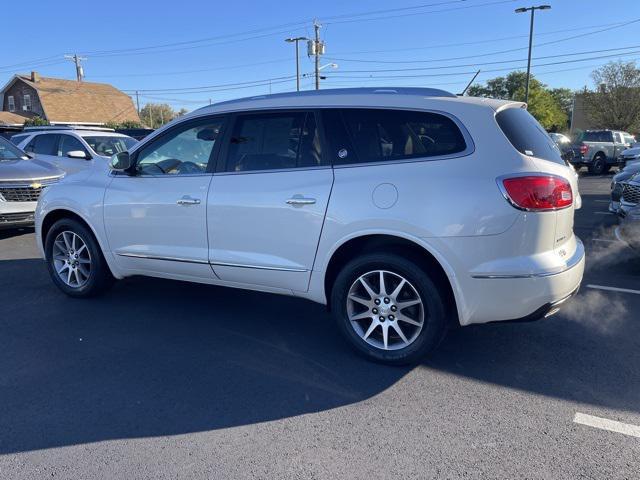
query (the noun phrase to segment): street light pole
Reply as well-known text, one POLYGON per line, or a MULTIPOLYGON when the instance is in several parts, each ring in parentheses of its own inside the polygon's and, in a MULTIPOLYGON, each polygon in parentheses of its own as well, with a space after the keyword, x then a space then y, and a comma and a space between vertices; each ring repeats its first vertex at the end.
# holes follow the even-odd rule
POLYGON ((515 13, 524 13, 528 11, 532 12, 531 13, 530 18, 530 28, 529 39, 528 54, 527 69, 525 85, 525 103, 528 103, 529 93, 530 75, 531 63, 532 49, 532 45, 534 25, 534 20, 535 10, 544 10, 551 9, 551 5, 541 5, 539 6, 523 7, 515 10, 515 13))
POLYGON ((296 91, 300 91, 300 82, 299 59, 299 41, 303 40, 307 41, 310 40, 306 37, 297 37, 293 38, 288 38, 284 41, 291 43, 295 43, 296 67, 296 91))

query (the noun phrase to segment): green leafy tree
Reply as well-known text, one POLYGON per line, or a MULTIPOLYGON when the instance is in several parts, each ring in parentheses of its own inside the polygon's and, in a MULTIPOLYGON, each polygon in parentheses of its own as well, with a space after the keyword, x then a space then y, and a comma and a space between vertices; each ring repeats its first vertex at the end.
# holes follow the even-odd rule
POLYGON ((39 116, 35 116, 33 117, 25 120, 24 123, 24 127, 37 126, 48 126, 51 124, 47 120, 39 116))
MULTIPOLYGON (((547 86, 532 76, 530 80, 528 110, 541 124, 545 129, 552 130, 565 129, 568 122, 568 114, 557 97, 553 95, 547 86)), ((470 87, 468 91, 470 96, 476 96, 496 98, 518 101, 524 101, 525 95, 526 73, 519 71, 510 72, 506 77, 498 77, 488 80, 485 85, 475 84, 470 87)))
POLYGON ((637 131, 640 127, 640 70, 636 66, 635 62, 627 62, 620 61, 609 63, 593 71, 591 76, 596 89, 591 91, 586 88, 582 91, 586 113, 595 127, 629 131, 637 131))
POLYGON ((107 122, 104 127, 115 129, 113 130, 122 129, 128 129, 143 128, 142 123, 130 120, 120 122, 107 122))
POLYGON ((176 116, 176 112, 167 104, 148 103, 140 110, 140 117, 142 121, 151 128, 157 128, 173 120, 176 116))

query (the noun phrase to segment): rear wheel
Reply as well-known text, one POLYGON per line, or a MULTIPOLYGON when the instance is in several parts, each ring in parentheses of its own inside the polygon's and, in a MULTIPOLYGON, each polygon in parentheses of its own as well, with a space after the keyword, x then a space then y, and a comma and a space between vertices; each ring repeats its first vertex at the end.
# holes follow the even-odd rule
POLYGON ((603 154, 598 153, 594 158, 592 162, 589 167, 589 173, 596 175, 601 175, 605 172, 607 167, 606 160, 603 154))
POLYGON ((68 295, 75 297, 89 297, 102 292, 112 283, 113 278, 95 238, 86 226, 73 219, 61 219, 54 224, 47 234, 45 242, 46 263, 51 277, 58 288, 68 295))
POLYGON ((405 258, 393 254, 373 253, 359 257, 348 263, 338 275, 332 291, 332 308, 340 330, 356 349, 370 359, 389 364, 401 364, 414 363, 422 358, 439 344, 446 331, 445 307, 442 295, 427 273, 405 258))

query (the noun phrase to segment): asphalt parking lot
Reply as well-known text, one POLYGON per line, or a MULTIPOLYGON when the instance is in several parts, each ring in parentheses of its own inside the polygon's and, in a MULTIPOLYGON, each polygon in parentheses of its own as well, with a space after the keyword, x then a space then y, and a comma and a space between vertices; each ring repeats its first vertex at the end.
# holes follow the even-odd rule
POLYGON ((372 364, 358 357, 341 338, 323 307, 297 299, 205 286, 138 278, 118 282, 106 296, 89 300, 68 299, 53 286, 39 257, 31 230, 0 232, 0 478, 8 478, 363 478, 640 478, 640 261, 613 237, 614 217, 607 212, 610 176, 584 177, 580 180, 584 207, 577 213, 575 230, 588 248, 588 267, 580 294, 559 314, 539 323, 474 326, 454 331, 432 358, 413 368, 395 368, 372 364))

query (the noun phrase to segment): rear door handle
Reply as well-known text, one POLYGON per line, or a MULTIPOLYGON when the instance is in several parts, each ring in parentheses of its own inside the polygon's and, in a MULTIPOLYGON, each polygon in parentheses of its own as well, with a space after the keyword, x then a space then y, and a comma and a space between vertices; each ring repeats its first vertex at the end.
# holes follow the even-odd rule
POLYGON ((178 205, 182 205, 186 206, 191 205, 197 205, 201 203, 200 199, 193 198, 189 196, 186 195, 182 197, 183 198, 177 200, 176 202, 178 205))
POLYGON ((286 200, 286 203, 290 205, 296 206, 309 205, 317 203, 315 198, 310 198, 304 197, 301 195, 294 195, 293 197, 286 200))

